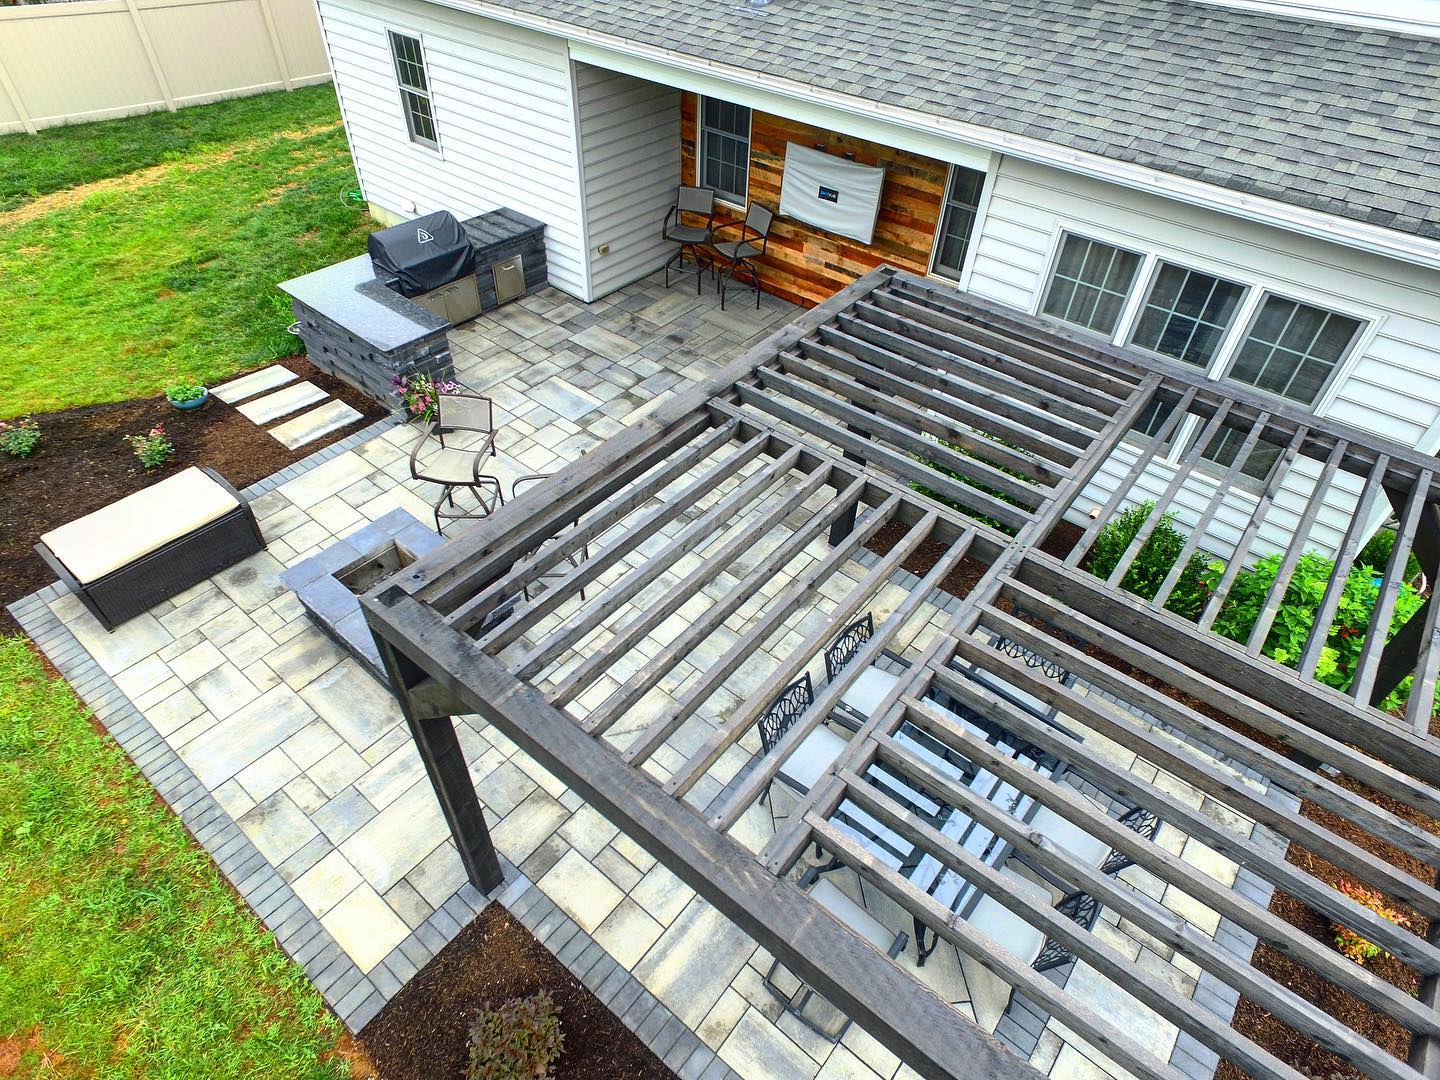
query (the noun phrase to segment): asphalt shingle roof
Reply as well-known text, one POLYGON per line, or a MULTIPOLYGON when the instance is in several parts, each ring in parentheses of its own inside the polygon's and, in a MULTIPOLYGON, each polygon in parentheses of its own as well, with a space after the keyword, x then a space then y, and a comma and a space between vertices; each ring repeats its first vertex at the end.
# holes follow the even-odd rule
POLYGON ((737 13, 730 0, 491 0, 511 8, 626 39, 863 98, 976 124, 1426 238, 1440 239, 1440 41, 1174 0, 773 0, 761 16, 737 13))

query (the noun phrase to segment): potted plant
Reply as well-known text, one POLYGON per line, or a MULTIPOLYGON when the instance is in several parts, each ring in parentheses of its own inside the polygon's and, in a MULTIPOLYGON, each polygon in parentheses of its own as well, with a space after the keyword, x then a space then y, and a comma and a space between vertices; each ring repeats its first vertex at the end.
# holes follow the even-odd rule
POLYGON ((201 408, 208 400, 208 389, 202 385, 189 381, 182 380, 167 387, 165 393, 171 405, 177 409, 186 411, 201 408))
POLYGON ((461 386, 452 380, 434 380, 424 373, 409 376, 397 375, 392 380, 392 384, 397 392, 408 415, 411 420, 426 423, 434 419, 435 415, 437 394, 455 393, 461 386))

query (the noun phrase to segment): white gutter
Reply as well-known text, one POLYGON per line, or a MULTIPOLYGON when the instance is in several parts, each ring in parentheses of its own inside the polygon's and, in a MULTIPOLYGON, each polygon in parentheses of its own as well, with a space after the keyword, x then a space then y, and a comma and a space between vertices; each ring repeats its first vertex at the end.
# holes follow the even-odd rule
POLYGON ((503 23, 565 38, 594 48, 688 72, 699 73, 739 85, 760 86, 780 95, 800 101, 821 101, 841 111, 882 121, 1134 189, 1230 214, 1237 217, 1428 268, 1440 270, 1440 241, 1430 240, 1181 177, 1032 138, 871 101, 768 74, 745 70, 587 29, 546 16, 533 15, 480 0, 428 0, 445 7, 481 15, 503 23))

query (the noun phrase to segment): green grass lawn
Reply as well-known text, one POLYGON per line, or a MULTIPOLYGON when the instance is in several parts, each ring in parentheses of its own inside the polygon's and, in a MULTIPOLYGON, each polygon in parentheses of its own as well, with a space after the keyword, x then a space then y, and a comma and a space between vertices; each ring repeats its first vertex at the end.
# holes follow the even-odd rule
POLYGON ((114 744, 96 734, 86 712, 63 681, 48 676, 24 639, 0 636, 0 1060, 20 1058, 10 1076, 92 1076, 186 1080, 250 1077, 301 1080, 347 1076, 346 1065, 331 1056, 340 1031, 317 994, 218 875, 210 861, 114 744), (47 1072, 46 1057, 62 1065, 47 1072))
POLYGON ((332 89, 328 85, 146 116, 0 138, 0 342, 0 418, 157 394, 179 376, 211 384, 296 348, 284 328, 292 319, 274 283, 363 251, 370 219, 341 200, 356 182, 332 89))

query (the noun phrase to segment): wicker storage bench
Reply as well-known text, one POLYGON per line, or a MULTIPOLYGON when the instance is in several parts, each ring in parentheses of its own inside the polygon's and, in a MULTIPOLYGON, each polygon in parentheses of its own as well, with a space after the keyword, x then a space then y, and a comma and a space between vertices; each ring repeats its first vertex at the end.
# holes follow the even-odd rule
POLYGON ((212 470, 191 467, 43 535, 35 547, 40 556, 108 630, 264 548, 264 542, 249 505, 230 484, 212 470))

